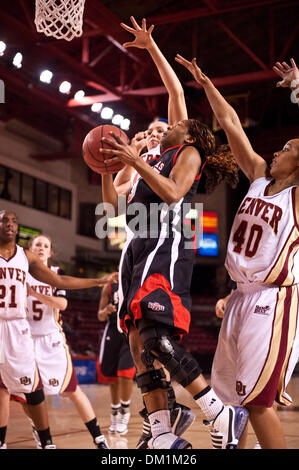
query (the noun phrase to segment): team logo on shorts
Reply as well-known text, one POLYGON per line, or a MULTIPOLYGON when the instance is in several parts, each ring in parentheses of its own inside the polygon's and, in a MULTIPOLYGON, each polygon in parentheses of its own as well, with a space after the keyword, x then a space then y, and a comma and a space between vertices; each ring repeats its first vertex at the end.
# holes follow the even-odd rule
POLYGON ((59 384, 59 380, 54 378, 50 379, 49 380, 49 385, 55 387, 57 387, 59 384))
POLYGON ((59 341, 52 343, 52 345, 53 349, 54 347, 58 347, 60 345, 60 341, 59 341))
POLYGON ((157 302, 148 302, 148 308, 154 311, 165 311, 165 306, 162 305, 157 302))
POLYGON ((20 378, 20 383, 23 385, 30 385, 31 383, 31 379, 29 377, 25 376, 20 378))
POLYGON ((246 394, 246 385, 245 385, 240 381, 236 381, 236 390, 237 394, 241 396, 245 396, 246 394))
POLYGON ((268 315, 270 312, 270 306, 260 306, 256 305, 254 312, 254 314, 264 315, 268 315))

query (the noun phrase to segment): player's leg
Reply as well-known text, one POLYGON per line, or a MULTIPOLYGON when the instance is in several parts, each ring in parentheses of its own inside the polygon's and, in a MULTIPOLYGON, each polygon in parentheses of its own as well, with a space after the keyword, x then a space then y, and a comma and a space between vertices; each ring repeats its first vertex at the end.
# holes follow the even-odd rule
POLYGON ((9 407, 10 395, 6 388, 2 387, 1 384, 1 377, 0 379, 0 449, 6 449, 6 445, 5 441, 9 416, 9 407))
POLYGON ((286 443, 281 423, 276 411, 273 407, 269 408, 257 406, 248 406, 247 408, 249 411, 250 421, 255 432, 262 449, 286 449, 286 443))
MULTIPOLYGON (((182 404, 177 403, 175 393, 171 383, 170 374, 164 366, 157 361, 155 361, 156 367, 157 369, 162 368, 165 374, 166 378, 168 394, 168 407, 170 411, 170 417, 172 433, 178 436, 182 436, 187 429, 193 424, 195 417, 194 413, 190 409, 190 408, 182 404)), ((142 433, 138 442, 136 448, 144 449, 148 449, 148 443, 152 437, 151 428, 146 407, 144 400, 144 407, 139 413, 143 420, 142 433)))
POLYGON ((13 399, 21 404, 24 412, 26 415, 28 419, 32 429, 32 434, 37 448, 41 450, 42 446, 37 429, 36 428, 32 419, 32 416, 30 415, 30 411, 29 409, 25 397, 24 400, 19 396, 14 396, 13 399))
POLYGON ((52 438, 49 425, 48 412, 47 408, 44 394, 43 389, 39 389, 35 391, 30 393, 25 393, 26 400, 27 404, 28 413, 31 418, 33 422, 39 437, 40 442, 43 449, 55 449, 56 447, 52 442, 52 438))
POLYGON ((111 398, 110 409, 110 425, 108 431, 111 434, 119 432, 118 425, 121 415, 121 405, 120 401, 121 399, 119 378, 118 375, 118 367, 123 341, 122 335, 118 332, 116 324, 112 323, 108 323, 105 328, 101 342, 99 358, 99 366, 101 371, 101 375, 103 375, 110 386, 110 394, 111 398))
POLYGON ((168 394, 166 377, 164 372, 161 367, 156 368, 154 363, 151 368, 147 366, 142 359, 142 354, 145 347, 138 331, 134 326, 130 325, 129 330, 129 340, 131 353, 137 369, 137 376, 136 378, 137 384, 141 391, 147 411, 151 429, 152 437, 151 441, 155 440, 156 444, 155 448, 166 448, 177 449, 190 448, 191 446, 188 442, 172 433, 170 417, 170 412, 168 406, 168 394), (159 443, 156 442, 158 438, 159 443))
POLYGON ((56 448, 53 444, 49 426, 48 413, 44 393, 41 387, 40 377, 38 371, 36 363, 35 349, 32 337, 30 333, 30 326, 25 318, 20 320, 14 320, 3 322, 2 326, 5 330, 5 336, 6 340, 5 347, 5 351, 6 361, 1 372, 2 378, 9 392, 17 395, 21 393, 25 395, 29 411, 40 438, 42 447, 50 449, 56 448))
POLYGON ((118 353, 118 358, 117 373, 119 386, 120 396, 120 412, 118 416, 117 432, 124 436, 128 431, 128 425, 130 418, 130 407, 134 384, 133 380, 136 374, 136 370, 127 339, 124 334, 120 334, 116 329, 116 334, 120 342, 120 347, 118 353))
POLYGON ((160 324, 147 320, 140 320, 138 324, 139 332, 145 347, 142 357, 143 361, 149 365, 152 358, 157 358, 167 369, 170 373, 172 377, 190 393, 203 412, 206 418, 207 424, 212 425, 215 430, 222 435, 219 448, 236 448, 239 440, 246 426, 248 418, 248 411, 241 407, 226 406, 207 383, 197 362, 192 355, 179 346, 173 336, 171 331, 167 325, 160 324))
POLYGON ((94 442, 97 447, 103 449, 107 449, 108 447, 106 440, 104 436, 101 432, 100 427, 93 408, 91 403, 87 396, 77 384, 75 391, 63 393, 71 400, 77 411, 92 437, 94 442))
POLYGON ((117 432, 124 436, 128 431, 128 424, 131 416, 130 409, 131 400, 133 389, 133 378, 126 377, 122 376, 119 376, 118 379, 120 394, 120 406, 119 413, 117 419, 117 432))
POLYGON ((115 381, 109 384, 110 390, 111 402, 110 407, 111 405, 110 418, 110 425, 108 431, 112 434, 117 432, 117 429, 118 417, 120 414, 121 407, 120 400, 120 388, 119 379, 115 377, 115 381))

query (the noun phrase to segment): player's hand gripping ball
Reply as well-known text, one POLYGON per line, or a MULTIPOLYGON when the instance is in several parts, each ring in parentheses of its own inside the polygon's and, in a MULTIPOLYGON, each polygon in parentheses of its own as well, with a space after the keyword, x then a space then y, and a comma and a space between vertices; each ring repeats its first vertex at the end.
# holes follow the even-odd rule
POLYGON ((112 147, 106 142, 101 141, 103 137, 114 140, 110 133, 111 132, 120 137, 124 142, 128 143, 128 138, 125 132, 119 128, 113 125, 101 125, 91 130, 86 136, 82 145, 83 157, 86 164, 94 171, 101 174, 114 174, 121 170, 126 165, 119 161, 114 164, 108 165, 104 162, 116 156, 113 154, 110 155, 100 152, 101 147, 111 149, 112 147))

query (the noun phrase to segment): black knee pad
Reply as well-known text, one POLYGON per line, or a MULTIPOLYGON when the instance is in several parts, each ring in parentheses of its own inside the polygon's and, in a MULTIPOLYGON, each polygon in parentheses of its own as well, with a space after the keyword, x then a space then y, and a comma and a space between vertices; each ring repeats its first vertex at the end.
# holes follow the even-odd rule
POLYGON ((26 399, 28 405, 38 405, 44 401, 45 397, 43 389, 40 389, 30 393, 25 393, 26 399))
POLYGON ((158 359, 160 363, 164 365, 171 375, 172 378, 185 387, 194 381, 202 372, 197 362, 190 353, 187 352, 177 344, 174 338, 170 336, 168 329, 162 326, 161 328, 152 323, 146 322, 140 322, 140 326, 139 331, 145 347, 145 350, 142 359, 146 360, 150 358, 154 359, 158 359))
POLYGON ((151 369, 144 373, 137 376, 136 379, 137 386, 141 389, 141 394, 145 394, 158 389, 168 389, 168 383, 166 380, 166 376, 162 368, 158 369, 151 369))

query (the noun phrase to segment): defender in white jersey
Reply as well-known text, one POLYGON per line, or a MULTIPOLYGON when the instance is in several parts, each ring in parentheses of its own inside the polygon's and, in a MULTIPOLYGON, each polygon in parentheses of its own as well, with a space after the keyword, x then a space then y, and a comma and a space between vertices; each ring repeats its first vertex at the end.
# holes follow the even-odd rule
MULTIPOLYGON (((47 411, 36 362, 33 342, 27 317, 26 306, 27 293, 26 288, 26 277, 28 272, 41 282, 54 286, 60 289, 80 289, 104 285, 108 282, 114 281, 115 275, 100 279, 85 279, 59 275, 44 265, 36 255, 16 245, 16 238, 18 231, 18 221, 15 213, 1 210, 0 215, 0 375, 3 383, 11 394, 25 394, 29 411, 38 433, 43 448, 53 448, 48 422, 47 411)), ((7 423, 0 422, 0 446, 4 445, 4 440, 7 423)), ((4 404, 8 405, 6 393, 4 397, 4 404)), ((8 413, 4 415, 8 420, 8 413)))
MULTIPOLYGON (((28 273, 27 282, 29 294, 28 299, 28 318, 35 348, 36 359, 40 376, 46 395, 65 394, 73 403, 98 448, 108 448, 105 438, 102 434, 92 406, 88 398, 79 385, 65 336, 62 327, 62 321, 60 317, 60 311, 67 309, 66 290, 59 290, 45 283, 39 281, 28 273)), ((52 254, 52 241, 49 236, 39 235, 30 240, 29 250, 40 258, 43 263, 47 266, 52 254)), ((60 267, 50 266, 51 271, 62 274, 60 267)))
MULTIPOLYGON (((286 448, 285 441, 281 425, 273 405, 275 401, 283 405, 291 404, 291 399, 285 391, 299 355, 299 327, 298 316, 299 294, 298 290, 299 274, 299 137, 288 141, 280 151, 274 153, 274 157, 269 171, 263 158, 253 150, 236 113, 196 64, 196 60, 189 62, 178 55, 177 60, 189 70, 203 87, 220 126, 224 129, 233 153, 240 167, 250 181, 251 186, 236 215, 231 232, 227 251, 226 266, 232 279, 237 282, 237 290, 233 292, 227 303, 212 370, 212 385, 225 402, 235 402, 248 407, 251 422, 262 448, 286 448)), ((299 77, 298 69, 293 59, 290 67, 286 64, 282 83, 299 77)))

